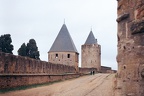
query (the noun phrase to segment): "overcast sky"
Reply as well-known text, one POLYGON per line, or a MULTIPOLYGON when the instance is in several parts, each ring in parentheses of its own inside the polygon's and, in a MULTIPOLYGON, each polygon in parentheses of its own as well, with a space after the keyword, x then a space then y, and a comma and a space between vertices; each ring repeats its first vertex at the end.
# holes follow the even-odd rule
POLYGON ((17 56, 17 51, 23 43, 28 43, 29 39, 33 38, 34 39, 35 39, 40 52, 40 56, 41 60, 46 61, 48 61, 48 55, 47 53, 52 45, 55 39, 63 24, 65 18, 65 23, 69 31, 78 51, 80 54, 80 59, 81 57, 81 45, 84 44, 92 27, 92 30, 98 42, 101 46, 101 56, 102 54, 101 61, 102 65, 112 67, 113 69, 117 69, 116 54, 117 56, 117 25, 116 21, 117 13, 117 1, 115 0, 0 0, 0 35, 7 34, 11 34, 12 42, 13 46, 14 44, 14 49, 13 53, 17 56))

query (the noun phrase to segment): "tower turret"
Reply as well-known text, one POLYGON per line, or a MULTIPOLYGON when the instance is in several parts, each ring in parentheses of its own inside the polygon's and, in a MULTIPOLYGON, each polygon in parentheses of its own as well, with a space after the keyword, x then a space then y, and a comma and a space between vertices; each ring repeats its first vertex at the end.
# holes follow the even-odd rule
POLYGON ((82 68, 97 68, 98 71, 100 71, 101 67, 101 47, 97 42, 97 38, 96 40, 93 34, 92 30, 91 30, 87 39, 84 45, 82 45, 81 49, 82 47, 82 57, 81 55, 82 59, 82 66, 81 64, 82 68))
POLYGON ((78 69, 78 56, 79 54, 70 35, 68 30, 65 24, 64 23, 62 27, 59 32, 59 33, 56 38, 53 44, 48 53, 48 56, 49 62, 56 64, 61 64, 70 66, 74 66, 76 69, 77 71, 78 69))

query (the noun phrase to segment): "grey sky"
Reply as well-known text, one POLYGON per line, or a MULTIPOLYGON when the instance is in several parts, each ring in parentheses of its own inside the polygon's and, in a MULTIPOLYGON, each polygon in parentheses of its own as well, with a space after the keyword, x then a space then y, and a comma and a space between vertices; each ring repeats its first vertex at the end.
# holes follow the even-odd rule
POLYGON ((0 35, 8 33, 11 34, 12 40, 12 44, 14 45, 14 49, 13 53, 16 55, 19 48, 24 42, 26 43, 30 40, 28 39, 34 38, 36 41, 40 52, 40 56, 41 60, 47 61, 48 57, 47 53, 52 45, 58 33, 64 22, 64 18, 68 29, 75 44, 77 49, 80 54, 80 59, 81 57, 81 45, 84 44, 87 38, 92 26, 92 30, 94 34, 102 48, 101 52, 102 54, 102 65, 110 66, 114 69, 117 69, 116 54, 117 56, 117 25, 116 20, 117 12, 116 14, 117 1, 115 0, 0 0, 0 35))

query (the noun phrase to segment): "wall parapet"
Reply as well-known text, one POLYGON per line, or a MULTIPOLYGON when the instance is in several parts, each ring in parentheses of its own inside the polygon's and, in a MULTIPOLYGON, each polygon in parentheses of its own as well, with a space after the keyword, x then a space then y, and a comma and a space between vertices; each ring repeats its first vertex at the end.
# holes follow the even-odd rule
POLYGON ((73 66, 69 66, 60 64, 53 64, 49 62, 42 61, 33 59, 26 57, 20 56, 16 56, 11 54, 0 52, 0 74, 50 74, 48 75, 57 74, 72 73, 76 73, 76 71, 74 67, 73 66))
POLYGON ((79 68, 79 73, 86 74, 90 74, 93 70, 95 74, 97 72, 97 68, 79 68))
POLYGON ((21 86, 31 85, 34 84, 38 84, 50 82, 62 80, 74 78, 90 73, 91 71, 95 71, 96 73, 97 69, 95 68, 79 68, 79 72, 77 72, 74 66, 71 66, 59 64, 53 64, 49 62, 42 61, 33 59, 26 57, 20 56, 16 56, 11 54, 0 52, 0 89, 11 88, 21 86))

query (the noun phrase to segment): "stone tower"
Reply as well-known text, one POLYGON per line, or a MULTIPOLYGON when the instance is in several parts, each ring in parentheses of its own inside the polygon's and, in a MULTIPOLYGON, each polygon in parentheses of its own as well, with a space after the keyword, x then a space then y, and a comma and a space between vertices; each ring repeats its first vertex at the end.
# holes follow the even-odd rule
POLYGON ((115 96, 144 96, 144 0, 117 0, 118 2, 118 9, 117 7, 118 12, 118 16, 117 20, 118 24, 118 34, 117 32, 118 38, 118 54, 117 56, 118 68, 117 83, 116 92, 115 96))
POLYGON ((101 67, 101 46, 97 43, 97 39, 95 39, 95 38, 92 31, 91 31, 84 45, 82 45, 82 63, 81 67, 84 68, 97 68, 98 71, 100 71, 101 67))
POLYGON ((78 56, 79 54, 75 46, 71 37, 67 28, 65 24, 64 23, 62 27, 59 32, 59 33, 54 42, 48 53, 48 56, 49 62, 56 64, 61 64, 70 66, 74 66, 76 69, 77 71, 78 69, 78 58, 79 58, 78 56))

